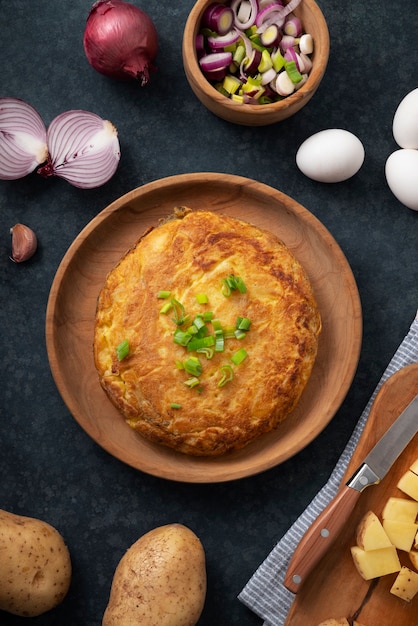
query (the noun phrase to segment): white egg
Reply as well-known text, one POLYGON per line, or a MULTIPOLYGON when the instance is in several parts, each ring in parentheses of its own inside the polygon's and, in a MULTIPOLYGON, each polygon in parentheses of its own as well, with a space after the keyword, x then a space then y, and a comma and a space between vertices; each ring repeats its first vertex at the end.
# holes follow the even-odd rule
POLYGON ((362 166, 365 156, 363 144, 355 135, 348 131, 341 129, 326 129, 311 136, 300 145, 296 155, 296 163, 300 170, 308 177, 319 182, 332 183, 340 182, 351 178, 362 166))
POLYGON ((395 113, 393 121, 393 135, 396 142, 401 148, 408 149, 418 149, 418 87, 405 96, 399 105, 395 113))
POLYGON ((388 157, 385 167, 385 172, 388 185, 395 197, 403 204, 410 209, 418 211, 418 150, 410 149, 401 149, 394 152, 388 157))

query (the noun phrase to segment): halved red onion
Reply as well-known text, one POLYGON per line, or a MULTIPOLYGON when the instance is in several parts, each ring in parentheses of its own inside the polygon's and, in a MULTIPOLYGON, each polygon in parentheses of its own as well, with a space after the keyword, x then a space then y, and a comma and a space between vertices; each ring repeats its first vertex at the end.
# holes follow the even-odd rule
POLYGON ((232 61, 232 52, 216 52, 214 53, 210 53, 202 57, 199 61, 199 63, 203 71, 208 72, 219 70, 224 68, 228 66, 232 61))
POLYGON ((85 189, 98 187, 108 181, 114 174, 118 166, 120 158, 120 147, 116 129, 110 121, 104 120, 96 114, 80 110, 71 110, 56 117, 51 123, 47 132, 47 141, 50 155, 47 163, 37 171, 44 177, 57 176, 66 180, 74 186, 85 189))
POLYGON ((23 177, 34 171, 36 167, 45 162, 48 156, 48 150, 46 140, 46 128, 40 116, 32 106, 20 99, 9 97, 2 97, 0 101, 0 180, 15 180, 23 177))

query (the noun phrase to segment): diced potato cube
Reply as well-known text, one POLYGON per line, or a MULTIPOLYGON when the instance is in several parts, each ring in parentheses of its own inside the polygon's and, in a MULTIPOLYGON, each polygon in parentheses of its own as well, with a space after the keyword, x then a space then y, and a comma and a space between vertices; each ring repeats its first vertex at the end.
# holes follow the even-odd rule
POLYGON ((409 557, 412 564, 415 568, 416 569, 418 570, 418 551, 414 550, 411 550, 409 553, 409 557))
POLYGON ((418 574, 407 567, 403 566, 402 567, 390 591, 391 593, 408 602, 410 602, 417 593, 418 591, 418 574))
POLYGON ((401 566, 395 546, 392 546, 369 551, 364 551, 358 546, 352 546, 351 551, 354 563, 359 573, 365 580, 369 580, 375 578, 399 571, 401 566))
POLYGON ((410 470, 415 473, 418 474, 418 460, 417 458, 411 466, 410 465, 410 470))
POLYGON ((414 500, 418 501, 418 474, 416 474, 409 469, 400 479, 397 485, 397 487, 407 495, 414 499, 414 500))
POLYGON ((370 510, 364 516, 360 522, 357 530, 356 541, 357 545, 362 549, 367 551, 391 546, 393 543, 389 538, 376 514, 370 510))
POLYGON ((409 552, 413 546, 418 527, 416 524, 408 522, 404 522, 392 519, 383 519, 383 528, 394 546, 400 550, 409 552))
POLYGON ((387 501, 383 510, 382 515, 382 519, 392 519, 405 522, 415 522, 418 514, 418 502, 412 500, 408 500, 404 498, 390 497, 387 501))

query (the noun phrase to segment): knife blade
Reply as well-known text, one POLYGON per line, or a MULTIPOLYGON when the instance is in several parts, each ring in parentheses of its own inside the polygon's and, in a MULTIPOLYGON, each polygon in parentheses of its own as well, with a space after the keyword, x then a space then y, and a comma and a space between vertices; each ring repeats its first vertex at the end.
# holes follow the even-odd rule
POLYGON ((378 484, 388 472, 396 460, 418 431, 418 394, 417 394, 368 454, 351 477, 308 529, 298 545, 289 564, 284 581, 285 588, 296 594, 304 581, 335 540, 352 512, 362 492, 366 487, 378 484))

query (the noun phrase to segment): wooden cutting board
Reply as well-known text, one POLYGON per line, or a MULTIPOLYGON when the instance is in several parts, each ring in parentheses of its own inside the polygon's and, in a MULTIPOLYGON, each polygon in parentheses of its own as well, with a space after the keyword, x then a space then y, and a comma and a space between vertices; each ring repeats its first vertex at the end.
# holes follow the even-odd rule
MULTIPOLYGON (((296 595, 286 622, 286 626, 316 626, 326 619, 344 617, 351 623, 355 619, 363 626, 418 626, 418 595, 408 604, 389 592, 397 574, 390 575, 371 581, 364 581, 358 574, 351 557, 350 547, 356 543, 355 536, 356 528, 362 517, 369 509, 380 515, 389 496, 406 497, 396 486, 400 477, 418 457, 418 433, 392 467, 389 473, 378 485, 367 488, 362 494, 349 520, 328 554, 326 554, 296 595)), ((397 417, 418 392, 418 362, 400 370, 383 384, 374 402, 363 433, 348 467, 343 484, 349 479, 371 449, 397 417)), ((412 568, 407 554, 399 552, 401 563, 412 568)))

